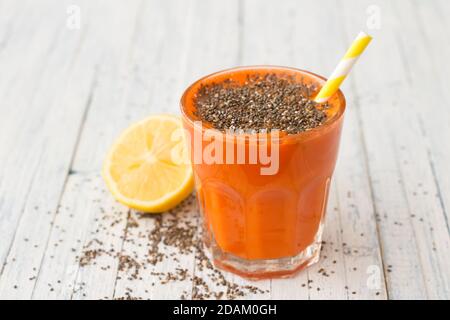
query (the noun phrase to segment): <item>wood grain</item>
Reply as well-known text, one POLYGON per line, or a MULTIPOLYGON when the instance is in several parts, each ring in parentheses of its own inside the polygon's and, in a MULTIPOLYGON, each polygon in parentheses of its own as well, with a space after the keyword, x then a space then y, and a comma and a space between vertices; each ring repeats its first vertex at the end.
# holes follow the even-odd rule
POLYGON ((169 213, 153 216, 142 215, 115 202, 105 188, 100 172, 105 153, 116 137, 130 124, 151 114, 178 113, 178 101, 185 87, 203 75, 233 66, 264 64, 294 66, 328 76, 355 35, 366 26, 370 8, 380 10, 381 28, 369 30, 374 40, 342 88, 348 101, 340 153, 331 187, 320 262, 290 279, 277 279, 254 282, 226 273, 221 274, 228 284, 243 289, 243 299, 448 299, 450 295, 450 227, 450 149, 445 146, 450 136, 450 94, 447 87, 450 23, 446 18, 450 12, 448 1, 327 0, 313 1, 234 0, 225 2, 197 0, 179 1, 41 0, 38 7, 33 1, 0 1, 0 166, 0 299, 141 299, 200 298, 206 284, 213 293, 209 299, 234 297, 225 284, 217 284, 217 273, 203 266, 202 247, 182 253, 172 244, 159 243, 158 252, 167 256, 161 262, 149 263, 154 254, 152 232, 158 223, 167 228, 176 220, 180 225, 191 228, 199 239, 201 221, 194 195, 169 213), (68 5, 77 5, 81 10, 81 29, 72 30, 66 26, 68 5), (178 281, 164 281, 168 271, 178 276, 178 281))

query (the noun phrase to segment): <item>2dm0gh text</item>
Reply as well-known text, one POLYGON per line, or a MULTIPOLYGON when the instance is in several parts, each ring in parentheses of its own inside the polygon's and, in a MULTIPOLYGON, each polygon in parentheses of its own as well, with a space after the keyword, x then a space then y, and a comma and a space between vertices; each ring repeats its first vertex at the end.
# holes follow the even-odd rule
POLYGON ((276 305, 242 305, 220 304, 213 308, 205 306, 187 306, 182 304, 173 308, 173 315, 198 315, 203 318, 207 313, 213 313, 219 315, 276 315, 277 311, 276 305))

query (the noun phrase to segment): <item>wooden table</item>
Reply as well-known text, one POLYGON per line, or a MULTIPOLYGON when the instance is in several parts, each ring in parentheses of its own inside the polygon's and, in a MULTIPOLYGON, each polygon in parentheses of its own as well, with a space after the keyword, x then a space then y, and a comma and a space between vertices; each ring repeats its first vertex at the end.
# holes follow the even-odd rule
MULTIPOLYGON (((178 101, 184 88, 200 76, 222 69, 239 65, 269 64, 294 66, 328 75, 352 39, 368 22, 375 39, 343 87, 348 105, 339 159, 330 194, 321 262, 293 278, 251 282, 229 274, 223 276, 241 289, 250 284, 261 290, 246 290, 242 298, 274 299, 401 299, 450 298, 450 248, 449 225, 450 203, 450 91, 448 85, 450 46, 450 4, 444 0, 423 1, 401 0, 334 1, 254 0, 208 1, 204 0, 134 1, 107 0, 87 1, 46 0, 36 1, 0 0, 0 299, 44 299, 181 298, 197 298, 198 284, 191 280, 198 276, 217 292, 225 291, 196 266, 196 252, 187 253, 141 269, 137 280, 133 278, 133 263, 124 268, 123 257, 146 261, 151 243, 147 238, 156 223, 175 219, 199 223, 195 201, 159 218, 142 216, 115 202, 105 188, 99 173, 106 151, 121 131, 133 122, 154 113, 178 113, 178 101), (163 284, 157 273, 176 269, 186 270, 186 277, 163 284), (107 254, 92 250, 92 261, 86 251, 93 247, 117 253, 107 254), (77 11, 82 19, 77 29, 77 11)), ((161 244, 159 248, 167 253, 174 248, 161 244)))

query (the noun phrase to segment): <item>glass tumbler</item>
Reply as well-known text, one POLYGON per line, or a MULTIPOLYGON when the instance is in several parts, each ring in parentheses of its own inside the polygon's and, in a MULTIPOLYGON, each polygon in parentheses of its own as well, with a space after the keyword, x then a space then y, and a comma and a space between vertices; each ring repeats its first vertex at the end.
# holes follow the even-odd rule
POLYGON ((293 68, 273 66, 252 66, 234 68, 209 75, 197 81, 187 88, 181 99, 182 118, 189 144, 199 206, 204 226, 204 240, 211 253, 214 264, 219 267, 245 277, 256 279, 289 276, 318 261, 329 188, 336 161, 346 102, 340 90, 328 101, 327 120, 321 126, 296 134, 270 133, 257 134, 222 132, 211 127, 209 123, 202 122, 195 114, 195 96, 201 86, 230 79, 242 86, 249 75, 277 74, 291 76, 297 81, 320 88, 326 79, 313 73, 293 68), (260 150, 265 150, 265 157, 260 156, 260 150), (249 155, 256 151, 257 158, 249 155))

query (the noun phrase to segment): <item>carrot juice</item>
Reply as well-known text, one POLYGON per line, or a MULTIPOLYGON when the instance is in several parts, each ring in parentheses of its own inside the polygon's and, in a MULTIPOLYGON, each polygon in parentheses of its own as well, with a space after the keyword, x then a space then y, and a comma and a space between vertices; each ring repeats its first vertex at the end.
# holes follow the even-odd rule
MULTIPOLYGON (((297 123, 305 123, 304 118, 296 115, 303 111, 305 118, 315 112, 304 98, 297 100, 305 105, 306 111, 290 109, 290 105, 296 107, 295 84, 290 83, 281 89, 283 97, 271 99, 271 94, 263 93, 266 85, 257 83, 250 89, 241 94, 246 105, 242 112, 254 112, 245 118, 245 129, 249 129, 253 123, 260 123, 260 129, 267 123, 271 130, 240 130, 228 131, 220 130, 225 123, 229 128, 240 129, 232 119, 240 114, 239 97, 217 102, 217 109, 211 102, 214 98, 202 102, 206 107, 204 114, 212 121, 206 121, 200 117, 195 103, 208 85, 232 82, 235 87, 247 86, 249 77, 270 75, 274 77, 289 77, 290 81, 302 83, 302 88, 320 88, 326 79, 312 73, 292 68, 268 66, 234 68, 212 74, 197 81, 186 90, 181 100, 184 127, 188 137, 199 205, 204 224, 204 238, 211 251, 213 260, 217 266, 249 278, 263 278, 277 276, 288 276, 317 261, 319 257, 323 224, 331 178, 336 162, 346 100, 340 90, 329 100, 326 108, 308 122, 321 124, 311 128, 297 127, 297 123), (254 101, 263 94, 267 95, 258 106, 254 101), (273 124, 269 115, 286 127, 277 128, 278 123, 273 124), (278 107, 286 108, 277 115, 278 107)), ((218 96, 226 90, 218 88, 214 96, 218 96)), ((318 91, 314 90, 307 94, 311 95, 318 91)))

